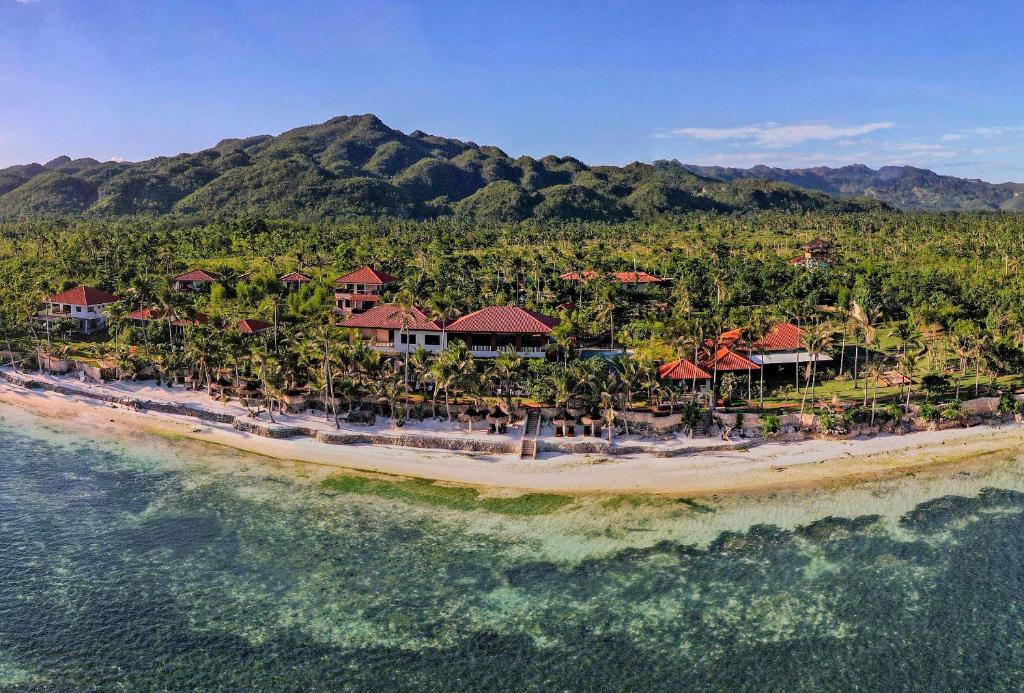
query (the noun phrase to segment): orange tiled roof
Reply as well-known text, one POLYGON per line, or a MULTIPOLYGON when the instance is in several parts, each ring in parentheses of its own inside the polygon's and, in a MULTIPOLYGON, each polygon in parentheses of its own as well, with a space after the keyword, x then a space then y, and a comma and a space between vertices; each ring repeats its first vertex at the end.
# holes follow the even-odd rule
POLYGON ((700 365, 708 370, 716 370, 720 372, 734 371, 759 370, 760 366, 744 356, 724 345, 718 350, 713 358, 709 357, 700 365))
POLYGON ((85 286, 79 286, 48 298, 46 302, 80 306, 90 306, 110 304, 120 300, 117 296, 105 291, 91 287, 85 286))
POLYGON ((397 278, 385 272, 377 270, 373 267, 368 265, 336 278, 333 283, 340 284, 369 284, 382 285, 397 282, 397 278))
POLYGON ((659 378, 675 380, 711 379, 711 375, 701 368, 685 358, 680 358, 666 363, 659 368, 658 374, 659 378))
POLYGON ((293 282, 302 283, 312 281, 309 277, 298 272, 291 272, 281 277, 279 281, 284 282, 293 282))
POLYGON ((802 338, 803 330, 789 323, 778 323, 771 328, 764 338, 754 345, 755 350, 774 351, 787 351, 803 349, 802 338))
POLYGON ((474 312, 457 319, 448 326, 448 331, 455 333, 492 333, 515 334, 548 334, 559 323, 558 319, 516 306, 491 306, 474 312))
POLYGON ((218 276, 201 269, 196 269, 173 277, 172 281, 179 282, 214 282, 218 280, 218 276))
MULTIPOLYGON (((340 323, 340 327, 378 329, 403 329, 403 308, 397 304, 380 304, 360 314, 352 316, 340 323)), ((406 329, 420 331, 442 331, 442 325, 428 317, 419 307, 413 306, 409 313, 407 322, 406 329)))
POLYGON ((273 327, 272 323, 250 318, 251 319, 243 319, 237 323, 237 329, 243 334, 255 334, 264 331, 273 327))
MULTIPOLYGON (((637 284, 660 283, 662 279, 643 271, 622 271, 610 273, 610 278, 619 283, 624 284, 637 284)), ((599 273, 593 270, 585 270, 581 272, 574 271, 565 273, 560 275, 560 279, 568 281, 588 280, 592 280, 599 277, 599 273)))

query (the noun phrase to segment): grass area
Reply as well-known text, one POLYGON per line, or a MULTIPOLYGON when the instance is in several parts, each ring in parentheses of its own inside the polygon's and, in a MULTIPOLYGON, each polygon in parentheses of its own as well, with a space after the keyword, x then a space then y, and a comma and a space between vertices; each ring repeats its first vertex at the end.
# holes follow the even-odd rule
MULTIPOLYGON (((815 389, 816 404, 823 405, 830 404, 835 396, 842 404, 851 404, 862 403, 864 396, 864 379, 855 380, 834 380, 818 383, 815 389)), ((790 388, 765 397, 765 408, 769 410, 799 408, 803 393, 802 386, 800 390, 790 388)), ((996 390, 1014 391, 1020 388, 1024 383, 1019 375, 1003 375, 990 382, 986 375, 981 378, 979 393, 982 396, 993 394, 996 390)), ((879 387, 877 391, 878 403, 883 404, 892 401, 901 396, 901 387, 879 387)), ((974 372, 968 372, 964 377, 961 384, 961 398, 974 398, 974 372)), ((913 400, 924 397, 924 392, 920 389, 919 380, 922 374, 914 374, 913 400)), ((741 405, 741 411, 757 411, 757 401, 745 406, 741 405)), ((954 394, 953 390, 936 393, 938 398, 951 398, 954 394)), ((868 395, 869 404, 872 396, 873 386, 869 382, 868 395)), ((956 375, 951 375, 950 380, 951 385, 955 385, 956 375)), ((904 388, 902 396, 906 393, 904 388)))
POLYGON ((480 497, 480 492, 474 488, 443 486, 426 479, 383 479, 346 475, 336 475, 323 480, 322 486, 327 489, 343 493, 353 493, 403 501, 411 504, 465 511, 481 510, 513 516, 535 516, 549 514, 572 502, 572 497, 554 494, 532 493, 510 498, 480 497))

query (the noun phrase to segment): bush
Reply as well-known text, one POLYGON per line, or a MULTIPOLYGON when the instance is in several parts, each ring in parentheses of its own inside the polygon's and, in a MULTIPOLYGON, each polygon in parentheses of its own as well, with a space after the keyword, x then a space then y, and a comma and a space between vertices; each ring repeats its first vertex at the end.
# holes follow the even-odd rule
POLYGON ((958 402, 954 402, 949 404, 942 409, 940 415, 943 420, 950 421, 961 421, 965 419, 967 415, 966 409, 962 403, 958 402))
POLYGON ((762 434, 766 436, 778 433, 780 429, 780 420, 778 415, 772 414, 765 414, 761 416, 761 424, 762 434))
POLYGON ((1003 393, 1000 397, 998 405, 998 412, 1003 415, 1013 413, 1017 408, 1019 403, 1016 401, 1011 393, 1003 393))
POLYGON ((819 430, 824 433, 833 434, 845 433, 846 429, 841 418, 833 412, 826 411, 819 414, 818 424, 819 430))
POLYGON ((707 410, 700 406, 696 402, 690 401, 685 403, 680 407, 681 421, 685 427, 692 429, 696 427, 706 420, 707 410))
POLYGON ((894 403, 890 403, 880 410, 880 414, 890 421, 896 421, 900 420, 904 412, 902 407, 898 404, 894 403))
POLYGON ((931 422, 938 421, 940 417, 940 412, 937 406, 930 403, 924 403, 919 408, 918 415, 924 419, 931 422))

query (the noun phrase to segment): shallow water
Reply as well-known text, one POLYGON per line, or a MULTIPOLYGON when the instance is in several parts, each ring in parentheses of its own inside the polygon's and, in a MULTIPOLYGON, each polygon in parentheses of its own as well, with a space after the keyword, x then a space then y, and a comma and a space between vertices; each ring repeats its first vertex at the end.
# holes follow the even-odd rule
POLYGON ((83 444, 82 431, 0 408, 0 678, 0 689, 459 690, 709 689, 714 690, 1020 690, 1024 685, 1024 476, 1016 459, 965 473, 954 471, 837 491, 684 502, 638 498, 578 499, 545 515, 519 517, 477 509, 468 511, 324 487, 324 468, 280 463, 194 444, 147 438, 120 440, 97 434, 83 444))

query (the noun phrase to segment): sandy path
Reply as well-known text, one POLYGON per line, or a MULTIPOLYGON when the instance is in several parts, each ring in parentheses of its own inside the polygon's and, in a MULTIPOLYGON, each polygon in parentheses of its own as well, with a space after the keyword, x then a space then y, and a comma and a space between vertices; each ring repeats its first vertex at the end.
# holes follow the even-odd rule
POLYGON ((409 449, 384 446, 341 446, 324 444, 309 438, 275 440, 240 432, 228 425, 212 424, 174 415, 135 412, 93 400, 0 384, 0 403, 16 406, 44 416, 58 418, 83 429, 98 427, 178 435, 279 458, 365 471, 419 477, 490 488, 567 493, 648 493, 693 496, 835 485, 899 475, 954 462, 968 463, 993 453, 1005 458, 1024 452, 1024 427, 1017 425, 956 429, 847 441, 810 440, 801 442, 764 444, 748 451, 712 452, 668 459, 639 455, 613 458, 581 455, 556 455, 525 463, 509 456, 409 449))

